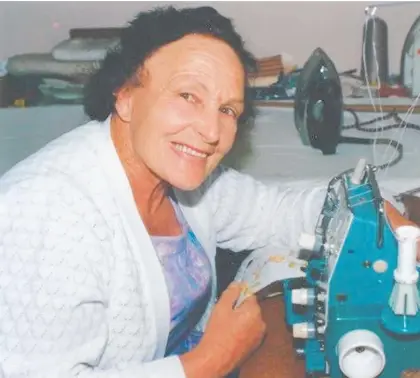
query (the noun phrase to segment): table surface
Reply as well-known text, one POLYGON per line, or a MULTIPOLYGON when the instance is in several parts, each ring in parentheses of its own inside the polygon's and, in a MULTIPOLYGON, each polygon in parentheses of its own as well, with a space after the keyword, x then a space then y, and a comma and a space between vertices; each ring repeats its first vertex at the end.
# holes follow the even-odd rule
POLYGON ((261 304, 263 316, 267 326, 267 335, 262 345, 244 364, 240 372, 240 378, 304 378, 304 366, 303 361, 297 358, 292 347, 292 336, 290 332, 286 327, 284 319, 284 309, 281 297, 272 297, 264 300, 261 304))
MULTIPOLYGON (((377 145, 365 145, 343 144, 338 145, 336 154, 327 156, 322 154, 320 150, 302 144, 294 124, 293 110, 270 108, 260 108, 255 125, 250 134, 248 139, 239 140, 238 145, 227 161, 238 165, 238 169, 264 181, 272 181, 285 180, 289 182, 312 179, 321 180, 328 180, 335 175, 355 166, 361 157, 365 157, 369 163, 380 164, 387 162, 395 157, 395 152, 392 147, 377 145)), ((420 131, 409 129, 393 129, 388 131, 373 133, 367 133, 354 130, 343 131, 341 135, 369 138, 391 138, 401 142, 403 146, 403 158, 399 163, 385 171, 381 171, 378 175, 383 182, 398 180, 401 184, 410 186, 413 178, 420 177, 420 167, 417 162, 420 155, 420 131)), ((359 114, 360 121, 371 120, 379 115, 372 113, 359 114)), ((413 115, 407 119, 414 124, 420 125, 420 115, 413 115)), ((352 124, 353 120, 350 114, 345 113, 345 124, 352 124)), ((376 126, 386 125, 380 123, 376 126)))

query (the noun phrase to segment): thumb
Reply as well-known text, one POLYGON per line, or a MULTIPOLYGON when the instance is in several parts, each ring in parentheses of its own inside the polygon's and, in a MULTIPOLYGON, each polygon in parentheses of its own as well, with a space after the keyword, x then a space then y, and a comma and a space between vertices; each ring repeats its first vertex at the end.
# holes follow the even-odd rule
POLYGON ((220 302, 233 305, 235 303, 243 289, 244 289, 246 285, 242 283, 238 282, 232 282, 222 294, 220 298, 220 302))

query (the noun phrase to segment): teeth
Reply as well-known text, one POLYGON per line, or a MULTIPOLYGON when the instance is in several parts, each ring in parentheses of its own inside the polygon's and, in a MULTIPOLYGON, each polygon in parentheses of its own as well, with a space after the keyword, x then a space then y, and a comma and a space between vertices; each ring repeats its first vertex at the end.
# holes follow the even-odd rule
POLYGON ((207 154, 194 150, 184 145, 176 144, 175 143, 175 148, 180 151, 189 155, 201 158, 206 158, 207 156, 207 154))

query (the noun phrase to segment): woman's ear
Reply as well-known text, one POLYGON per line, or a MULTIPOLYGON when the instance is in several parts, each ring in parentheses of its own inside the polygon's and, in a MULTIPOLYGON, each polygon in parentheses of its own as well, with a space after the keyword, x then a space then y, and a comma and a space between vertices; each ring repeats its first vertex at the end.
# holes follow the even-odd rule
POLYGON ((133 107, 134 107, 136 92, 142 85, 143 81, 145 81, 147 77, 147 71, 143 68, 132 77, 119 89, 114 93, 115 99, 115 110, 118 116, 123 122, 127 123, 131 122, 133 107))
POLYGON ((115 110, 119 118, 124 122, 129 123, 131 120, 133 101, 133 88, 129 85, 123 87, 113 94, 116 98, 115 103, 115 110))

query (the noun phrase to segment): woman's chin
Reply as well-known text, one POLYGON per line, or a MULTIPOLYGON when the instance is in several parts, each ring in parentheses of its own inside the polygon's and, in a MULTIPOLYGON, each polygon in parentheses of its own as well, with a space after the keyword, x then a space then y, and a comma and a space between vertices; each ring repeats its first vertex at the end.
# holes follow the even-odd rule
POLYGON ((184 175, 179 174, 175 175, 171 175, 168 178, 167 182, 173 187, 179 190, 186 191, 191 191, 196 189, 204 182, 206 178, 204 174, 198 175, 197 174, 193 175, 189 174, 190 175, 184 175))

